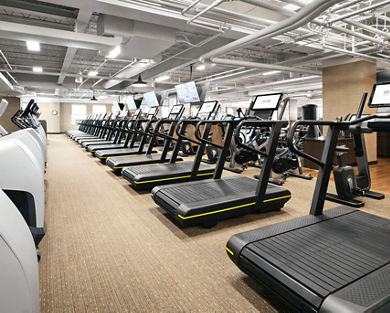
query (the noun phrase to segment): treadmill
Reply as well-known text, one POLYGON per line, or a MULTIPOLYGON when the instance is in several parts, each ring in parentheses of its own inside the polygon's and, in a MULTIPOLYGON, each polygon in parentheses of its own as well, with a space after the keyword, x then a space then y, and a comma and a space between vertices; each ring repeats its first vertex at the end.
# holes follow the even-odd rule
POLYGON ((92 141, 101 140, 110 136, 110 128, 111 124, 115 121, 111 112, 110 114, 105 116, 106 117, 101 120, 99 120, 95 131, 93 135, 79 136, 77 136, 73 139, 80 144, 84 142, 92 141))
POLYGON ((112 143, 96 144, 92 144, 87 147, 87 151, 92 153, 94 156, 96 153, 96 151, 114 149, 119 149, 126 148, 129 144, 131 148, 137 147, 135 146, 136 138, 136 132, 135 130, 138 124, 147 120, 141 118, 141 112, 140 108, 134 112, 134 113, 123 128, 123 133, 127 133, 127 134, 123 141, 112 143))
MULTIPOLYGON (((167 119, 163 118, 157 122, 153 131, 151 133, 147 128, 146 130, 151 138, 147 151, 145 155, 135 154, 127 155, 123 156, 109 157, 106 160, 106 164, 117 173, 120 173, 123 168, 130 166, 161 163, 168 163, 171 157, 168 153, 170 149, 172 141, 177 141, 177 139, 173 137, 174 131, 184 111, 184 105, 174 105, 172 108, 167 119), (154 145, 158 137, 164 138, 164 146, 161 154, 152 153, 154 145), (170 125, 168 132, 164 133, 160 129, 164 124, 170 125)), ((173 156, 176 162, 184 160, 173 156)))
MULTIPOLYGON (((95 156, 99 158, 103 162, 105 162, 107 158, 117 156, 127 156, 137 154, 144 154, 147 152, 147 148, 145 151, 145 146, 148 142, 150 145, 152 136, 149 135, 149 130, 152 126, 157 120, 156 118, 159 111, 158 108, 159 102, 155 93, 153 91, 148 93, 144 94, 144 98, 147 105, 149 109, 148 114, 146 119, 139 120, 134 123, 130 129, 128 135, 124 144, 120 147, 103 148, 103 149, 98 148, 95 152, 95 156), (140 149, 136 149, 135 141, 138 135, 142 136, 138 148, 140 149), (146 123, 144 129, 141 127, 146 123)), ((152 150, 151 153, 157 153, 156 151, 152 150)))
POLYGON ((103 127, 106 129, 106 133, 105 137, 99 139, 83 140, 81 144, 84 148, 88 151, 89 146, 94 145, 94 146, 110 144, 118 144, 123 142, 123 136, 126 132, 126 128, 129 122, 129 117, 128 119, 129 111, 124 116, 120 116, 120 112, 119 111, 115 119, 114 119, 103 127))
POLYGON ((241 270, 258 281, 285 300, 292 309, 302 312, 367 312, 378 313, 390 312, 390 220, 346 206, 340 206, 323 211, 325 200, 339 133, 344 130, 372 132, 377 131, 390 131, 390 83, 374 85, 368 107, 381 109, 386 107, 387 115, 372 115, 358 118, 352 121, 337 122, 323 121, 299 121, 294 123, 289 132, 288 139, 290 148, 297 154, 319 165, 319 171, 309 215, 231 236, 226 246, 227 254, 241 270), (321 125, 328 126, 328 131, 321 160, 300 151, 293 144, 294 130, 300 125, 321 125))
MULTIPOLYGON (((184 135, 186 130, 186 125, 195 125, 200 121, 202 116, 207 120, 215 117, 219 109, 218 101, 209 101, 205 102, 201 102, 196 117, 180 121, 176 128, 178 139, 170 160, 169 164, 161 164, 134 166, 127 167, 122 170, 122 176, 129 181, 132 187, 136 190, 151 190, 154 186, 202 179, 211 178, 215 168, 201 164, 201 160, 205 149, 206 144, 192 139, 184 135), (187 161, 176 163, 176 157, 184 139, 198 145, 194 161, 187 161)), ((210 131, 210 127, 204 127, 203 134, 204 139, 208 138, 210 131)))
POLYGON ((268 180, 271 170, 281 128, 287 126, 287 121, 267 120, 279 107, 283 94, 279 93, 256 96, 249 109, 254 112, 255 116, 250 115, 240 120, 227 120, 223 122, 227 124, 222 147, 199 136, 199 127, 204 124, 215 124, 221 122, 212 120, 198 122, 196 133, 198 139, 221 149, 220 155, 218 159, 213 178, 204 180, 154 187, 152 193, 154 201, 170 215, 180 226, 199 225, 206 227, 213 227, 219 220, 251 213, 277 211, 281 209, 291 196, 288 190, 276 186, 268 185, 268 180), (234 132, 236 143, 243 148, 264 156, 264 163, 259 180, 237 175, 221 178, 232 137, 234 132), (271 128, 269 143, 265 152, 254 148, 241 142, 238 137, 242 127, 252 127, 267 127, 271 128))

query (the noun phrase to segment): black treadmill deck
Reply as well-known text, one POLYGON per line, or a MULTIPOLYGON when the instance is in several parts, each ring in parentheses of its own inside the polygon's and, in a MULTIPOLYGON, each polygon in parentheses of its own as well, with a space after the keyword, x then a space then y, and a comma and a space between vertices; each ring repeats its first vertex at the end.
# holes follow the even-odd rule
MULTIPOLYGON (((157 185, 168 184, 187 181, 190 181, 193 163, 192 161, 186 161, 184 162, 166 164, 159 164, 127 167, 122 170, 122 176, 128 180, 135 189, 147 189, 157 185)), ((214 168, 212 167, 201 164, 198 171, 196 179, 201 179, 210 178, 214 172, 214 168)))
MULTIPOLYGON (((121 170, 125 167, 132 166, 140 165, 153 164, 169 162, 169 160, 170 156, 168 156, 163 160, 161 160, 161 154, 160 154, 154 153, 156 154, 144 155, 134 155, 124 156, 110 157, 106 159, 106 164, 111 168, 116 171, 121 170)), ((177 161, 182 161, 182 158, 177 158, 177 161)))
POLYGON ((227 247, 228 254, 237 265, 245 272, 266 284, 284 297, 300 311, 315 311, 324 310, 331 313, 333 307, 337 307, 340 312, 364 312, 365 308, 390 297, 390 220, 373 215, 347 207, 338 207, 324 212, 321 216, 307 216, 274 225, 235 235, 229 241, 227 247), (382 277, 381 284, 372 284, 372 275, 382 277), (340 311, 343 307, 347 311, 340 311))
POLYGON ((289 191, 279 187, 268 185, 265 197, 260 209, 255 209, 255 195, 258 182, 256 180, 243 176, 231 176, 221 179, 210 179, 199 181, 155 187, 152 191, 153 199, 158 204, 175 218, 180 224, 207 224, 211 221, 214 225, 217 220, 245 214, 258 211, 265 212, 273 210, 280 210, 289 199, 291 195, 289 191))
MULTIPOLYGON (((110 157, 115 157, 130 156, 138 154, 139 148, 140 147, 127 148, 123 148, 122 146, 122 148, 102 149, 103 150, 97 149, 95 152, 95 156, 96 156, 100 159, 106 159, 110 157)), ((141 153, 146 153, 147 147, 145 147, 141 153)), ((157 153, 157 151, 153 150, 152 153, 157 153)))

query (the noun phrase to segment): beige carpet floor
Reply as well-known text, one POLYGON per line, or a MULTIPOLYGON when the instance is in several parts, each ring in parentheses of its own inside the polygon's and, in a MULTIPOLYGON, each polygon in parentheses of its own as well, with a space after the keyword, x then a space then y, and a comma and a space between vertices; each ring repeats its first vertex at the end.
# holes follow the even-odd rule
MULTIPOLYGON (((226 255, 225 245, 230 236, 236 233, 294 218, 308 213, 314 182, 291 177, 284 185, 292 191, 292 198, 281 212, 265 214, 249 215, 220 222, 212 230, 199 227, 179 228, 156 206, 149 193, 136 193, 122 177, 114 175, 107 166, 103 165, 65 135, 49 135, 48 166, 46 177, 47 191, 46 215, 47 233, 40 245, 42 256, 40 263, 41 301, 42 312, 53 313, 114 312, 266 312, 289 311, 282 304, 259 285, 240 271, 226 255)), ((384 201, 366 199, 366 211, 390 218, 390 195, 384 201)), ((252 175, 258 170, 250 169, 245 174, 252 175)))

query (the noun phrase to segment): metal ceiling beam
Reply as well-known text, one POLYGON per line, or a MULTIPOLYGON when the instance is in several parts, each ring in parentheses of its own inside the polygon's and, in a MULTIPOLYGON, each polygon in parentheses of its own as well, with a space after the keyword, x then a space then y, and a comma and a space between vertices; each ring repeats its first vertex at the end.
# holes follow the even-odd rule
MULTIPOLYGON (((91 1, 85 1, 87 5, 84 4, 84 6, 80 8, 78 14, 77 18, 75 22, 76 26, 76 31, 82 33, 84 33, 88 26, 91 16, 93 12, 92 7, 90 4, 92 4, 91 1)), ((58 85, 62 85, 65 78, 66 74, 70 67, 75 56, 77 52, 77 48, 68 48, 65 56, 61 70, 61 74, 58 79, 58 85)))

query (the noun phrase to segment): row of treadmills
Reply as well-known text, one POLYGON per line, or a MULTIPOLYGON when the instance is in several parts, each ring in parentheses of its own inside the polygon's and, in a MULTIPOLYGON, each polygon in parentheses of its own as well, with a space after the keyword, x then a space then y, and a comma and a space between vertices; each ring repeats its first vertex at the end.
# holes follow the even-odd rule
MULTIPOLYGON (((0 126, 0 256, 0 312, 23 312, 36 313, 40 312, 40 299, 38 265, 39 254, 38 245, 45 234, 44 219, 45 194, 44 181, 46 162, 46 134, 39 121, 39 107, 32 99, 25 109, 18 110, 12 117, 12 122, 18 126, 20 130, 10 133, 0 126)), ((4 113, 8 105, 7 100, 2 100, 0 104, 0 117, 4 113)))
MULTIPOLYGON (((280 210, 291 197, 289 190, 268 184, 279 135, 282 128, 287 126, 287 121, 273 120, 272 116, 281 103, 283 94, 259 95, 251 104, 244 118, 234 118, 216 119, 218 102, 205 102, 201 106, 196 117, 183 119, 184 105, 174 105, 167 118, 157 119, 158 107, 151 108, 146 116, 137 110, 130 117, 106 116, 91 116, 81 122, 79 130, 66 133, 116 172, 121 174, 135 190, 151 190, 154 201, 171 216, 179 226, 196 225, 212 227, 220 220, 245 214, 280 210), (239 147, 261 155, 263 160, 260 178, 256 180, 238 175, 221 177, 233 137, 239 147), (260 150, 239 141, 239 132, 244 127, 268 129, 270 133, 265 151, 260 150), (208 144, 219 149, 219 157, 215 166, 202 164, 202 157, 208 144), (184 160, 179 157, 180 148, 185 141, 190 142, 198 147, 192 161, 184 160), (215 126, 223 127, 222 145, 212 141, 210 134, 215 126), (196 129, 192 137, 186 131, 190 125, 196 129)), ((326 194, 339 135, 341 131, 362 132, 390 131, 390 83, 374 85, 368 104, 369 108, 377 108, 377 114, 361 116, 366 103, 361 104, 357 118, 352 121, 297 121, 289 128, 288 143, 292 152, 317 164, 319 169, 309 215, 232 236, 226 246, 227 254, 238 267, 284 300, 293 312, 390 312, 390 220, 344 206, 323 211, 326 194), (322 125, 328 128, 321 160, 295 148, 293 139, 296 128, 302 125, 322 125)))

